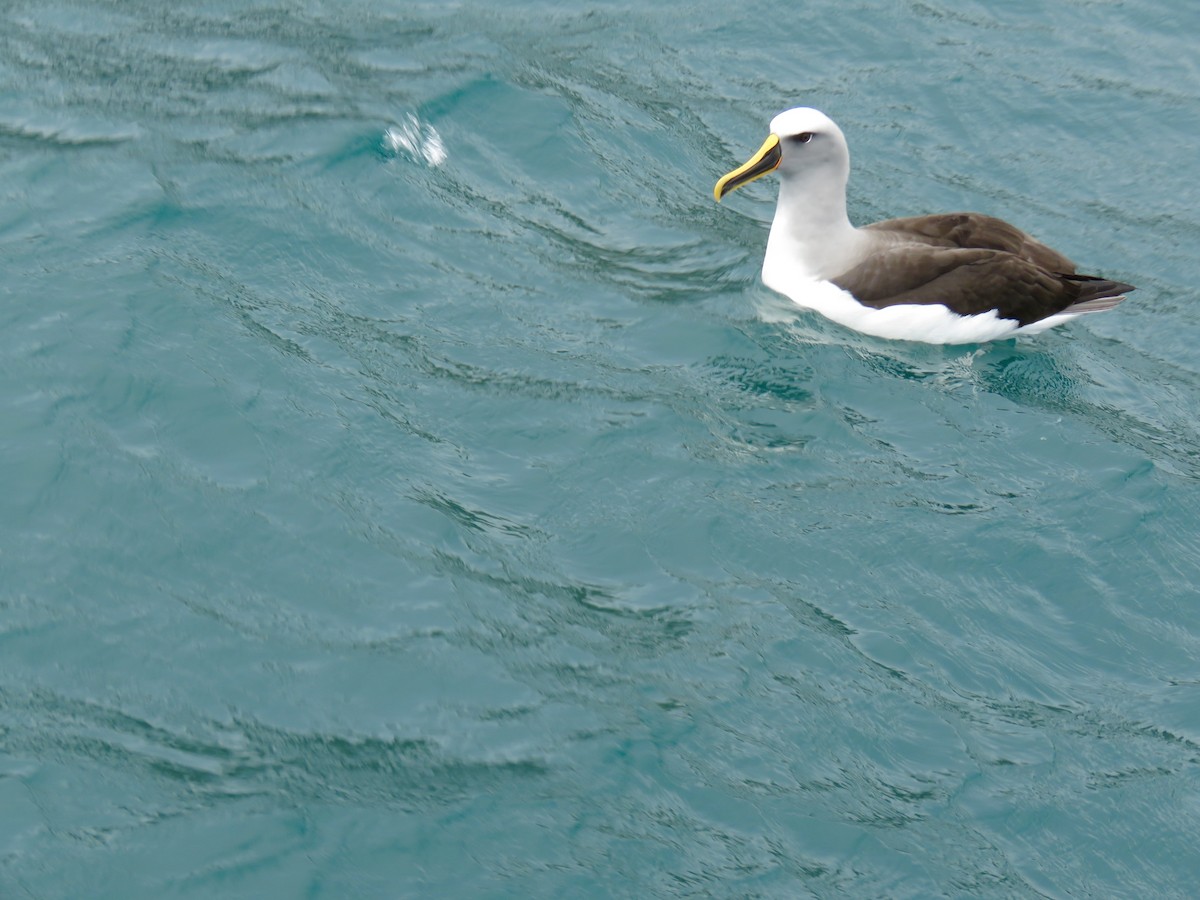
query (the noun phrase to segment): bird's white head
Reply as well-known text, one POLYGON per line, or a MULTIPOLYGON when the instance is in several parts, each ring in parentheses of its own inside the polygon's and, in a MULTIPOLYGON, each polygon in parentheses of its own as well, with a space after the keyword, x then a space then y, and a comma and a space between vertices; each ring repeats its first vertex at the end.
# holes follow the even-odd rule
POLYGON ((839 127, 827 116, 816 109, 800 107, 782 112, 770 122, 770 131, 779 138, 782 152, 778 166, 781 176, 787 177, 809 171, 818 171, 822 178, 828 179, 835 175, 840 183, 845 184, 849 171, 849 156, 845 138, 839 127))
POLYGON ((838 126, 824 113, 808 107, 797 107, 778 114, 770 123, 770 134, 758 152, 745 164, 722 177, 714 187, 714 196, 719 201, 728 193, 774 170, 778 170, 783 179, 796 182, 809 181, 824 186, 835 185, 844 189, 849 173, 849 156, 845 138, 838 126))

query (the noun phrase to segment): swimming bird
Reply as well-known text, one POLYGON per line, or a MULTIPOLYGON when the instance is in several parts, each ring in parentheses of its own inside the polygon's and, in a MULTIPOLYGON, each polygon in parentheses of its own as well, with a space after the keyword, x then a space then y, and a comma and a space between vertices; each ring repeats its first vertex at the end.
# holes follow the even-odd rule
POLYGON ((720 178, 713 191, 718 202, 728 193, 774 170, 780 174, 779 197, 765 252, 761 278, 767 286, 845 326, 876 336, 939 343, 976 343, 1042 331, 1078 316, 1114 308, 1134 286, 1078 273, 1069 259, 999 218, 964 212, 891 219, 860 227, 852 225, 846 212, 846 189, 850 168, 848 145, 842 131, 829 117, 814 109, 801 107, 782 112, 770 122, 770 136, 748 162, 720 178))

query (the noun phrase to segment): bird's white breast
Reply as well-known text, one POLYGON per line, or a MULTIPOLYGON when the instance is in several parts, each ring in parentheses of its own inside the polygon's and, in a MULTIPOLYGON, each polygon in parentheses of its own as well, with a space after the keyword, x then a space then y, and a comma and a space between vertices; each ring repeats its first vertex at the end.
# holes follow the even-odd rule
POLYGON ((980 315, 962 316, 939 304, 900 304, 879 309, 862 305, 849 293, 831 282, 783 272, 777 267, 764 266, 763 281, 769 287, 786 296, 800 307, 813 310, 846 327, 883 338, 942 344, 982 343, 1008 337, 1018 333, 1036 333, 1075 317, 1068 315, 1057 315, 1021 328, 1015 320, 1000 318, 995 309, 980 315))

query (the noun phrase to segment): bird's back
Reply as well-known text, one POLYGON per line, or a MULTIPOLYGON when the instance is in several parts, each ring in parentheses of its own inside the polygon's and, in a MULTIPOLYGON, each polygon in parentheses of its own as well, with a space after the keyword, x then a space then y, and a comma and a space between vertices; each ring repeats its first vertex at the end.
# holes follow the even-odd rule
POLYGON ((1013 254, 1049 272, 1059 274, 1073 274, 1076 270, 1072 261, 1019 229, 998 218, 970 212, 957 212, 886 220, 866 226, 864 230, 885 238, 888 244, 914 243, 950 249, 956 248, 997 250, 1013 254))

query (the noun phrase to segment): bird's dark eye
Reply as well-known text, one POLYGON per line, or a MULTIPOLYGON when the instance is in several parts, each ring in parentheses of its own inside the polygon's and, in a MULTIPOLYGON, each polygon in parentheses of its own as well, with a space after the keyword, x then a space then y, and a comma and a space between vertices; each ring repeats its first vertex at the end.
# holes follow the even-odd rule
POLYGON ((797 143, 808 143, 814 136, 814 134, 810 132, 805 132, 793 136, 792 140, 797 143))

